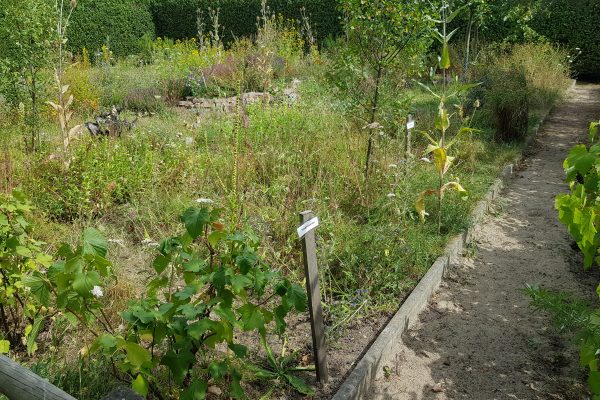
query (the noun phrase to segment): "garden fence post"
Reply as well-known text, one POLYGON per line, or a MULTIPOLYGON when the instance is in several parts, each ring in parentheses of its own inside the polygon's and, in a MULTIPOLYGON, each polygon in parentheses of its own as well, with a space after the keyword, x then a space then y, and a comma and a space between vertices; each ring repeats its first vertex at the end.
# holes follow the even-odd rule
POLYGON ((325 337, 319 280, 317 261, 315 233, 315 228, 319 225, 319 220, 314 215, 312 211, 305 211, 300 214, 300 226, 297 231, 302 243, 307 293, 308 295, 308 305, 310 317, 315 364, 318 381, 323 383, 327 382, 329 377, 327 365, 327 351, 325 341, 325 337))

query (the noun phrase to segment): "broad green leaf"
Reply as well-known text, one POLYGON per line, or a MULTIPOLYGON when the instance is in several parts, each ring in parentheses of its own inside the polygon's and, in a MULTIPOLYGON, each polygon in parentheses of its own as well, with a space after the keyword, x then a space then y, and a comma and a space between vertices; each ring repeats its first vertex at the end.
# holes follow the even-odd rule
POLYGON ((152 265, 156 272, 156 273, 160 275, 168 266, 171 260, 169 256, 165 256, 161 254, 155 258, 152 265))
POLYGON ((181 219, 184 223, 187 231, 192 238, 195 239, 203 233, 205 227, 210 221, 210 214, 208 208, 197 209, 199 208, 190 208, 185 211, 181 217, 181 219))
POLYGON ((132 342, 127 342, 125 345, 126 355, 127 353, 127 359, 136 370, 140 370, 144 364, 151 362, 151 356, 150 352, 143 347, 136 343, 132 342))
POLYGON ((73 288, 80 296, 88 298, 93 296, 91 292, 94 286, 99 286, 101 282, 100 275, 95 271, 91 271, 89 272, 83 272, 77 275, 74 280, 72 284, 73 288))
POLYGON ((250 303, 248 303, 237 309, 241 316, 241 321, 243 325, 245 331, 255 330, 255 329, 262 333, 265 329, 265 323, 263 315, 257 307, 250 303))
POLYGON ((173 379, 176 385, 182 385, 185 378, 190 368, 195 362, 195 356, 187 349, 181 349, 178 353, 174 353, 171 349, 161 359, 160 364, 168 367, 172 374, 173 379))
POLYGON ((83 254, 86 255, 86 254, 97 255, 101 257, 106 257, 107 252, 108 248, 108 243, 102 233, 97 230, 93 228, 87 228, 83 234, 83 254))
POLYGON ((228 366, 226 362, 218 362, 214 361, 209 364, 208 369, 209 372, 212 378, 218 381, 224 378, 228 372, 228 366))
POLYGON ((258 261, 258 257, 251 251, 245 250, 242 255, 236 257, 236 264, 239 268, 242 274, 247 274, 258 261))
POLYGON ((288 289, 285 296, 287 303, 295 308, 298 312, 302 312, 306 311, 307 307, 307 295, 305 290, 301 286, 291 283, 288 289))
POLYGON ((180 400, 204 400, 206 397, 208 386, 207 382, 197 379, 195 379, 188 388, 184 389, 180 396, 180 400))
POLYGON ((238 358, 245 358, 247 354, 247 347, 241 344, 229 343, 229 347, 234 353, 238 358))
POLYGON ((440 61, 440 67, 443 69, 449 69, 451 65, 448 44, 444 43, 442 51, 442 53, 440 61))
POLYGON ((311 396, 315 395, 315 390, 304 382, 303 380, 297 377, 290 374, 285 374, 285 377, 289 384, 297 391, 302 394, 311 396))
POLYGON ((144 397, 146 397, 148 393, 149 387, 149 385, 145 378, 140 374, 138 374, 136 378, 132 383, 132 389, 137 393, 144 397))
POLYGON ((23 284, 31 289, 32 295, 43 305, 47 307, 49 306, 49 304, 51 289, 46 281, 42 277, 41 275, 37 274, 35 275, 27 276, 23 278, 23 284))

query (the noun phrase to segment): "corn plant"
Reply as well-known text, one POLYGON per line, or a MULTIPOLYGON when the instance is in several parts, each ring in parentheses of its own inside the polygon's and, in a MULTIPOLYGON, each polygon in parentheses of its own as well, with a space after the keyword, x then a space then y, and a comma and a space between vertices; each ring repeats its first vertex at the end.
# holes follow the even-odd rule
POLYGON ((455 136, 449 140, 447 136, 451 124, 451 120, 454 115, 449 113, 447 105, 448 101, 454 98, 461 92, 471 89, 474 85, 461 85, 455 84, 453 87, 454 91, 450 92, 448 83, 448 79, 451 62, 449 50, 449 41, 458 30, 447 33, 447 26, 457 15, 460 9, 450 13, 448 4, 444 2, 441 10, 441 19, 435 22, 442 24, 442 31, 435 30, 434 35, 440 42, 442 46, 442 52, 439 58, 439 67, 442 72, 442 88, 440 94, 420 82, 418 83, 439 100, 438 114, 435 120, 435 133, 420 131, 430 142, 426 150, 426 155, 433 154, 433 163, 438 179, 438 184, 436 188, 428 189, 420 193, 415 205, 416 210, 422 220, 426 218, 425 199, 429 196, 436 196, 438 205, 438 231, 441 231, 442 221, 442 203, 446 190, 456 190, 465 199, 468 193, 458 181, 447 181, 446 176, 455 158, 448 154, 451 148, 463 134, 476 132, 469 126, 461 126, 455 136))

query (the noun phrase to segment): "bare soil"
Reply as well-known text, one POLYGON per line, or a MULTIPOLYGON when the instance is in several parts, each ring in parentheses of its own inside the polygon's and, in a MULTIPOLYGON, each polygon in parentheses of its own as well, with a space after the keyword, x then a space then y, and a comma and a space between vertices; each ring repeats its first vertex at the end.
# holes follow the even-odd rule
POLYGON ((573 249, 570 237, 558 220, 554 205, 554 196, 569 189, 563 180, 562 162, 571 146, 585 141, 589 121, 600 118, 600 85, 578 84, 563 104, 552 111, 544 123, 525 161, 491 213, 477 229, 476 238, 477 249, 454 266, 422 315, 419 323, 402 337, 394 365, 389 365, 388 373, 379 378, 370 399, 411 399, 475 399, 588 399, 584 372, 580 369, 577 348, 551 328, 549 317, 531 309, 529 298, 521 291, 527 283, 569 292, 580 298, 596 301, 595 289, 599 281, 598 271, 583 272, 581 256, 573 249))

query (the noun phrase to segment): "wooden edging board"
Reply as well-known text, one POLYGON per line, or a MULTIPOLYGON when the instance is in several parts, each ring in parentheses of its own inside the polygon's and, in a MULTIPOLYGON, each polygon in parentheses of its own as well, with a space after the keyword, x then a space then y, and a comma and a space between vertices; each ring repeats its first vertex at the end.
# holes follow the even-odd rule
MULTIPOLYGON (((471 242, 474 230, 514 173, 517 165, 525 158, 523 152, 509 164, 504 167, 500 175, 493 183, 482 200, 477 203, 470 215, 471 221, 470 228, 465 232, 456 236, 449 241, 443 253, 433 264, 382 331, 339 388, 331 400, 355 400, 362 399, 370 393, 371 387, 378 375, 383 373, 383 366, 393 362, 396 347, 402 334, 413 325, 419 315, 427 306, 430 298, 439 287, 447 269, 456 262, 464 247, 471 242)), ((543 122, 551 110, 543 116, 527 138, 524 145, 524 149, 528 148, 536 137, 543 122)), ((574 79, 567 93, 574 89, 576 83, 574 79)))

